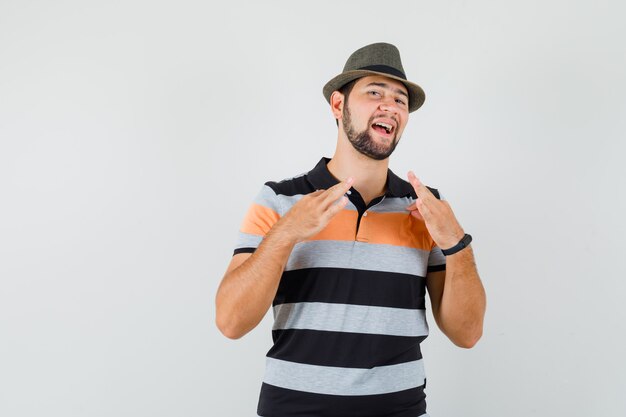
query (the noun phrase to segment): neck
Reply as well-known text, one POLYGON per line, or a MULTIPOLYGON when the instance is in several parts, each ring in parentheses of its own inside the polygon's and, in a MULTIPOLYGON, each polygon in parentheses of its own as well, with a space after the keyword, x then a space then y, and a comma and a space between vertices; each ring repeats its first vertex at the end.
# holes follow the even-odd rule
POLYGON ((332 159, 328 164, 328 169, 333 176, 342 182, 349 177, 353 177, 354 181, 353 187, 361 194, 366 205, 375 198, 384 194, 387 177, 389 159, 379 160, 372 159, 356 151, 349 142, 348 139, 340 135, 337 142, 337 147, 334 155, 332 159))

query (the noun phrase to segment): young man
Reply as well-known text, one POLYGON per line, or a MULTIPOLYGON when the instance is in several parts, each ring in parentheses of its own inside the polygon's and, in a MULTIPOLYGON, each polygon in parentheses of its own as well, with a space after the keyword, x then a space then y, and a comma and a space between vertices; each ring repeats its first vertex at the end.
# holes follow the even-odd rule
POLYGON ((425 100, 421 87, 406 80, 397 47, 383 42, 361 47, 350 56, 342 73, 328 82, 322 90, 338 123, 337 147, 332 159, 322 158, 315 168, 303 175, 282 181, 266 183, 245 217, 234 254, 216 295, 216 324, 225 336, 236 340, 258 325, 271 305, 274 313, 273 346, 268 353, 257 413, 265 417, 324 417, 366 416, 411 417, 426 416, 425 378, 420 345, 429 332, 425 319, 425 293, 428 288, 434 317, 441 330, 458 346, 470 348, 481 338, 486 299, 474 262, 469 235, 465 234, 447 202, 440 199, 438 191, 423 185, 411 171, 406 182, 388 169, 389 157, 399 142, 410 112, 417 110, 425 100))

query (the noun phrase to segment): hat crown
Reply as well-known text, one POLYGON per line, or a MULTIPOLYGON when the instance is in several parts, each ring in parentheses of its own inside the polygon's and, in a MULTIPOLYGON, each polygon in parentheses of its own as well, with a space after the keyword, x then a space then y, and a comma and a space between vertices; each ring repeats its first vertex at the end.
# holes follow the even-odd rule
POLYGON ((386 67, 390 69, 399 77, 406 79, 405 73, 402 65, 399 51, 396 46, 388 43, 374 43, 363 47, 352 53, 346 62, 343 72, 357 70, 373 69, 376 67, 386 67))
POLYGON ((325 84, 322 90, 323 96, 330 105, 332 92, 339 90, 348 83, 362 77, 371 76, 384 76, 398 81, 404 84, 408 91, 409 101, 409 112, 415 111, 424 104, 425 96, 424 91, 419 85, 407 80, 401 60, 399 50, 392 44, 380 42, 364 46, 352 53, 349 57, 344 66, 343 72, 334 77, 325 84))

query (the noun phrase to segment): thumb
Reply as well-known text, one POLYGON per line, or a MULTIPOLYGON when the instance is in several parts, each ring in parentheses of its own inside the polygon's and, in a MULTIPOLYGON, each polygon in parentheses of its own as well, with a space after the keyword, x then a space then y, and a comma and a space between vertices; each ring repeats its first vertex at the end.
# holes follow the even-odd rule
POLYGON ((424 221, 424 219, 420 213, 419 210, 413 210, 410 212, 410 216, 411 215, 419 220, 424 221))

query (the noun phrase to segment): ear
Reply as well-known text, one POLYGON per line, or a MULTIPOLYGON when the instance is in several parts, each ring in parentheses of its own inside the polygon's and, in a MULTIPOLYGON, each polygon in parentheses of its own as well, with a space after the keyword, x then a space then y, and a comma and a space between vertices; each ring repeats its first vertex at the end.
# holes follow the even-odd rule
POLYGON ((340 120, 342 118, 342 114, 344 103, 344 98, 343 94, 336 90, 331 94, 330 100, 331 110, 336 120, 340 120))

